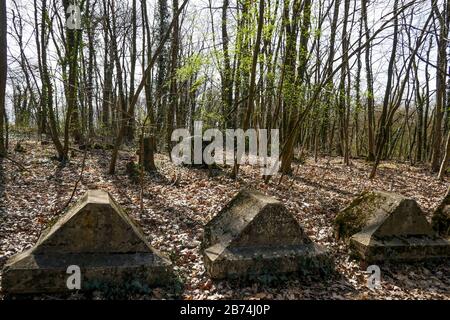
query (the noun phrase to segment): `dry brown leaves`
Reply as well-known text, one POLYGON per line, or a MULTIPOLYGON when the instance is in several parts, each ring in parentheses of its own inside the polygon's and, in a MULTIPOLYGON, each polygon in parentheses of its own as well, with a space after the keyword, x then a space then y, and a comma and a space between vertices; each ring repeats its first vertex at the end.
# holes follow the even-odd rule
MULTIPOLYGON (((353 160, 351 166, 345 166, 340 158, 320 159, 317 164, 310 158, 305 165, 294 165, 295 176, 284 177, 281 184, 276 176, 269 184, 265 184, 259 174, 259 168, 243 166, 238 180, 232 180, 224 172, 210 178, 207 170, 199 170, 173 166, 167 157, 158 154, 156 161, 160 174, 146 175, 143 194, 144 212, 140 211, 140 186, 130 182, 124 171, 126 162, 134 157, 133 152, 121 152, 118 164, 118 173, 112 177, 106 173, 110 154, 100 150, 94 150, 88 154, 85 173, 76 194, 75 200, 90 188, 99 188, 109 191, 113 196, 139 223, 153 246, 171 258, 177 272, 185 284, 181 297, 187 299, 450 299, 450 266, 444 264, 382 265, 382 288, 374 291, 367 289, 363 265, 349 259, 347 248, 341 243, 336 242, 332 234, 332 221, 338 211, 343 208, 361 191, 376 189, 397 192, 417 200, 429 217, 446 191, 448 181, 440 182, 423 167, 412 167, 407 164, 384 163, 380 166, 376 180, 368 180, 369 165, 361 160, 353 160), (330 280, 292 279, 273 286, 257 284, 241 285, 224 281, 212 281, 206 274, 199 249, 203 227, 236 193, 239 189, 246 186, 253 187, 284 202, 304 226, 308 234, 317 242, 328 247, 335 258, 338 275, 330 280), (174 174, 179 177, 176 184, 172 183, 174 174)), ((50 157, 55 153, 50 146, 42 146, 37 142, 22 142, 27 152, 13 155, 27 170, 22 172, 10 161, 4 160, 0 164, 0 237, 0 268, 8 257, 32 246, 47 223, 62 213, 58 211, 69 198, 81 168, 82 154, 77 152, 69 164, 62 168, 50 157)), ((171 290, 157 288, 147 295, 129 296, 135 299, 175 298, 171 290)), ((95 293, 93 298, 102 298, 101 293, 95 293)), ((75 299, 84 297, 78 294, 69 297, 75 299)))

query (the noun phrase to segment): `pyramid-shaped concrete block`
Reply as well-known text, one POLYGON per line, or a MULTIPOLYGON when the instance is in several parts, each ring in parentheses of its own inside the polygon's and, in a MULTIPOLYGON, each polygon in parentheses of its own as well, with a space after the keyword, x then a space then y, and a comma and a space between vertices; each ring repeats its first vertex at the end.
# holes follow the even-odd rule
POLYGON ((319 274, 331 270, 332 262, 325 250, 320 246, 313 243, 304 232, 302 227, 280 201, 255 191, 242 190, 205 227, 202 248, 205 266, 212 278, 220 279, 225 278, 239 278, 265 274, 288 273, 315 273, 319 274))
POLYGON ((2 280, 2 291, 13 294, 24 293, 66 292, 70 290, 67 286, 67 267, 74 265, 80 267, 81 283, 81 290, 107 284, 120 286, 132 283, 145 287, 164 284, 171 280, 171 263, 148 244, 142 232, 134 222, 112 198, 107 192, 97 190, 89 191, 54 224, 43 232, 36 245, 31 249, 10 258, 4 268, 2 280))
POLYGON ((446 240, 438 237, 415 200, 407 198, 397 194, 379 191, 365 192, 358 197, 346 208, 337 215, 335 221, 335 232, 337 237, 349 241, 351 249, 354 255, 363 260, 370 262, 379 262, 387 260, 416 261, 450 257, 450 243, 446 240))

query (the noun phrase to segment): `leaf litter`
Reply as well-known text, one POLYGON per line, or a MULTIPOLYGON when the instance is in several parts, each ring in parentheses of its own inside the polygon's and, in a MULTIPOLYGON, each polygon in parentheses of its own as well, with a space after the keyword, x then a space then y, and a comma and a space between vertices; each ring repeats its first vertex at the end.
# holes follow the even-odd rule
MULTIPOLYGON (((446 191, 449 181, 440 182, 423 166, 412 167, 407 163, 387 162, 380 166, 376 178, 370 181, 367 177, 371 166, 366 161, 353 159, 350 167, 345 166, 341 158, 320 158, 317 163, 311 157, 303 164, 293 163, 293 175, 284 177, 274 176, 268 184, 264 183, 257 167, 242 165, 238 179, 233 180, 223 171, 212 176, 208 170, 174 166, 166 155, 156 154, 157 174, 145 174, 142 193, 143 211, 140 210, 141 185, 132 182, 125 171, 126 163, 137 158, 132 151, 120 151, 116 175, 107 175, 110 154, 102 150, 93 150, 88 153, 85 170, 71 205, 89 189, 96 188, 108 191, 116 200, 137 222, 152 245, 172 260, 175 271, 185 284, 180 292, 175 293, 169 288, 156 288, 147 294, 131 294, 126 298, 133 299, 265 299, 450 299, 450 263, 385 264, 381 266, 381 288, 374 290, 368 289, 365 265, 349 258, 349 251, 342 242, 337 242, 333 235, 333 219, 355 196, 366 190, 382 190, 396 192, 415 199, 429 218, 446 191), (304 227, 308 235, 316 242, 327 247, 335 260, 337 274, 329 279, 288 278, 275 284, 253 283, 237 283, 226 281, 211 281, 204 267, 200 250, 203 227, 242 187, 250 187, 281 200, 304 227)), ((34 141, 22 142, 27 153, 16 153, 12 156, 26 168, 22 171, 13 163, 7 160, 0 161, 0 269, 10 256, 32 247, 47 224, 64 213, 59 211, 68 200, 79 177, 83 154, 75 152, 70 162, 64 168, 51 158, 54 153, 53 147, 34 141)), ((89 297, 80 293, 62 297, 58 295, 35 295, 33 299, 56 299, 60 298, 79 299, 104 299, 102 292, 95 292, 89 297)))

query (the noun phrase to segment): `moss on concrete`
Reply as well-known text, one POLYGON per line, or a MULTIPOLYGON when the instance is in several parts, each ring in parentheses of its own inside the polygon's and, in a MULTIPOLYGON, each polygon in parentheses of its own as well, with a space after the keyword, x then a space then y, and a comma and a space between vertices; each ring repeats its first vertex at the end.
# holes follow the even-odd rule
POLYGON ((373 212, 378 204, 383 201, 384 198, 381 194, 373 192, 364 192, 349 204, 350 205, 340 212, 336 217, 334 222, 335 226, 335 235, 337 239, 342 239, 346 240, 354 234, 361 231, 366 224, 370 216, 371 212, 373 212))

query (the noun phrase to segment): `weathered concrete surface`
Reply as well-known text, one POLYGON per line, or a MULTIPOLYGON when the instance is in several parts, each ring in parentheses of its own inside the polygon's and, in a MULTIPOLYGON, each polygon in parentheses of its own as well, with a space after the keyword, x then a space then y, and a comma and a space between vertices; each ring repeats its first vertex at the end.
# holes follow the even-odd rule
POLYGON ((362 231, 378 237, 421 235, 426 235, 433 236, 434 232, 422 212, 420 208, 414 200, 406 198, 397 194, 379 191, 373 191, 364 193, 351 202, 352 203, 338 214, 335 219, 335 231, 337 238, 347 239, 354 234, 362 231))
POLYGON ((349 242, 353 255, 368 262, 380 262, 385 260, 416 261, 432 259, 450 258, 450 242, 437 236, 419 206, 415 201, 396 194, 378 191, 364 193, 358 197, 346 208, 338 214, 335 220, 335 232, 336 236, 349 242))
POLYGON ((332 267, 332 262, 324 249, 310 240, 304 232, 302 227, 279 201, 255 191, 243 190, 233 199, 206 225, 202 244, 202 248, 205 266, 212 278, 220 279, 225 278, 249 277, 254 275, 298 272, 303 273, 321 273, 330 271, 332 267))
POLYGON ((432 220, 433 229, 437 232, 443 237, 450 238, 450 186, 444 198, 441 203, 436 210, 433 215, 432 220))
POLYGON ((143 288, 151 286, 164 284, 171 279, 170 262, 148 244, 142 232, 132 220, 112 198, 107 192, 95 190, 90 191, 53 225, 43 232, 36 245, 31 249, 10 258, 4 267, 2 279, 2 290, 7 293, 15 294, 21 293, 58 292, 69 291, 66 285, 68 275, 66 271, 68 266, 73 265, 79 266, 81 270, 81 289, 90 289, 107 284, 122 285, 126 286, 132 283, 143 288))

